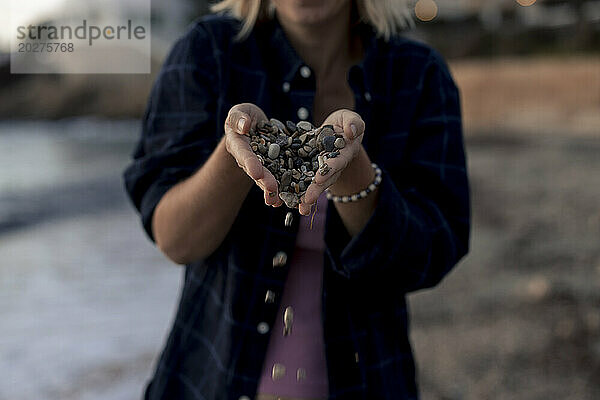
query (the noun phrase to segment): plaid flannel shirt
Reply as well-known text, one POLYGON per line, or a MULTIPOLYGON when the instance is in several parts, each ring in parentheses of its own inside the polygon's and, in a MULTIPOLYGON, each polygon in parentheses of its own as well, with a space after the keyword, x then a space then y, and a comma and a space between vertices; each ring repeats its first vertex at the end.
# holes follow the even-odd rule
MULTIPOLYGON (((408 337, 409 325, 405 295, 411 291, 435 285, 468 251, 470 220, 469 194, 462 134, 459 93, 444 61, 434 49, 400 35, 387 41, 377 37, 367 25, 358 26, 365 45, 365 58, 349 70, 348 81, 355 95, 355 110, 367 123, 362 146, 383 171, 376 209, 361 232, 350 238, 334 207, 328 207, 326 220, 323 288, 322 293, 322 319, 331 399, 418 399, 414 362, 408 337)), ((190 176, 203 165, 222 137, 224 121, 231 106, 244 102, 255 103, 269 116, 284 120, 312 119, 315 84, 314 74, 299 73, 304 63, 291 46, 276 18, 256 26, 248 39, 240 42, 233 40, 240 23, 230 17, 211 15, 198 19, 172 49, 155 82, 144 118, 141 138, 124 176, 126 188, 151 239, 151 216, 162 195, 176 183, 190 176)), ((264 205, 262 190, 252 187, 232 227, 221 245, 208 258, 186 265, 179 309, 155 372, 145 391, 146 399, 249 399, 255 396, 268 343, 269 327, 273 326, 286 276, 286 267, 274 268, 271 260, 277 252, 293 253, 299 218, 289 227, 284 227, 285 207, 273 208, 264 205), (267 289, 275 293, 276 302, 268 303, 264 300, 267 289)))

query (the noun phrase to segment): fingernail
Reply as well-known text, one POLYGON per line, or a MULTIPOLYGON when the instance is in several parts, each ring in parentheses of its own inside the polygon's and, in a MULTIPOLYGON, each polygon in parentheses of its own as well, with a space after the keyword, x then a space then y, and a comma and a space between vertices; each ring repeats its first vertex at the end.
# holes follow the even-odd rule
POLYGON ((353 133, 353 139, 356 136, 357 130, 356 126, 353 124, 350 125, 351 130, 353 133))
POLYGON ((239 131, 243 131, 246 120, 245 118, 240 118, 240 120, 238 122, 238 129, 239 131))

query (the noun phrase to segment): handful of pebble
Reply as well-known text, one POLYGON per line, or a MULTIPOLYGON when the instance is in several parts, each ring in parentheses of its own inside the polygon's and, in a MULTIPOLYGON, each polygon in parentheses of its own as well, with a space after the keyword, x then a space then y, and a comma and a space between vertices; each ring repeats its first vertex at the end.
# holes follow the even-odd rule
POLYGON ((295 124, 290 121, 283 123, 275 118, 268 121, 262 121, 257 124, 256 129, 250 129, 250 146, 260 161, 273 175, 277 181, 279 189, 279 196, 288 208, 297 208, 301 201, 302 196, 317 173, 324 175, 328 174, 330 170, 326 160, 337 157, 346 144, 342 134, 335 133, 332 125, 325 125, 316 129, 310 122, 302 121, 295 124))

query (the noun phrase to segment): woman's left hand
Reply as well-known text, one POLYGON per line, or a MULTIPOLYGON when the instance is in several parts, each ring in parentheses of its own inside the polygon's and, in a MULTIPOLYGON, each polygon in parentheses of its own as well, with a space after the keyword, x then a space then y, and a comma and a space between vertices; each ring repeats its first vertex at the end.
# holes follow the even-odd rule
POLYGON ((339 179, 343 172, 360 151, 363 135, 365 128, 365 124, 360 115, 350 110, 344 109, 340 109, 330 114, 323 123, 322 125, 333 125, 334 132, 338 134, 342 134, 346 143, 344 148, 340 149, 340 153, 337 157, 328 159, 325 161, 330 168, 329 172, 323 176, 318 170, 312 182, 308 187, 299 206, 299 212, 303 215, 308 215, 311 210, 311 205, 315 203, 324 190, 331 186, 339 179))

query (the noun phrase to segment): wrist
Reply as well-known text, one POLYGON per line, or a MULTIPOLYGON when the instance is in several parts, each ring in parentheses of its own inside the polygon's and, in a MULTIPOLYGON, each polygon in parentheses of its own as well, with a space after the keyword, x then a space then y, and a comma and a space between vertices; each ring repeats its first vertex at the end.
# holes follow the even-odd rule
POLYGON ((376 174, 371 164, 371 161, 363 146, 361 145, 359 152, 356 156, 341 173, 337 181, 329 187, 329 192, 335 195, 343 196, 361 191, 373 182, 376 174))

